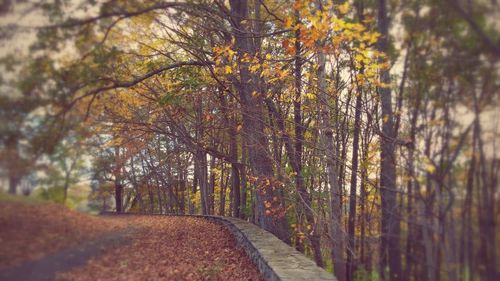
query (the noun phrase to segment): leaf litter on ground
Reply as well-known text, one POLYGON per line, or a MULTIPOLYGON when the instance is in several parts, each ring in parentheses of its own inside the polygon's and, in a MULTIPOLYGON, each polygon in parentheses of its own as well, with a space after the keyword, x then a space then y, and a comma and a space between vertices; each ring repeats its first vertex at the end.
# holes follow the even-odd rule
POLYGON ((70 272, 58 274, 58 280, 177 280, 263 280, 261 275, 245 253, 243 249, 238 247, 232 235, 225 226, 210 222, 202 218, 167 216, 143 216, 128 215, 114 217, 118 220, 125 220, 130 224, 142 229, 135 234, 131 243, 110 250, 102 255, 92 258, 85 266, 76 268, 70 272))
POLYGON ((125 215, 121 216, 95 216, 74 211, 57 204, 49 203, 29 203, 18 201, 0 201, 0 269, 18 265, 26 261, 37 260, 45 256, 77 245, 85 241, 97 239, 101 236, 124 228, 131 227, 138 230, 129 235, 130 242, 118 247, 112 247, 100 255, 92 258, 83 266, 56 275, 58 280, 232 280, 263 280, 261 275, 245 253, 243 249, 239 248, 229 230, 224 226, 207 221, 201 218, 187 217, 125 215))

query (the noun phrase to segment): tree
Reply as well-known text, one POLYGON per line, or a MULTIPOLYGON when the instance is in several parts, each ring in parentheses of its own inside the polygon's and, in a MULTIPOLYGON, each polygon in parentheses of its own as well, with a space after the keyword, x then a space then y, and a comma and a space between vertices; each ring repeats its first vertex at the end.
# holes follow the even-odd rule
MULTIPOLYGON (((396 162, 394 141, 396 137, 394 125, 394 116, 392 106, 392 98, 390 84, 391 82, 389 70, 381 70, 381 82, 386 85, 378 88, 378 92, 380 96, 381 112, 382 124, 381 141, 380 187, 382 216, 381 231, 381 275, 384 277, 385 265, 389 265, 389 277, 391 281, 401 280, 402 276, 400 242, 400 225, 398 216, 399 210, 397 202, 396 175, 396 162)), ((386 54, 389 50, 389 20, 387 14, 387 9, 385 0, 378 0, 378 26, 381 36, 378 43, 378 50, 386 54)))

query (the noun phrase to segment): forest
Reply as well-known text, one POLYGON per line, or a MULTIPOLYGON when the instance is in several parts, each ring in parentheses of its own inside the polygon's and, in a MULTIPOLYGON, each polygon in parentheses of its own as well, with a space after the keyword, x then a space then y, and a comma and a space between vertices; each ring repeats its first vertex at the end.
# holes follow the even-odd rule
POLYGON ((339 280, 429 280, 500 280, 500 195, 499 190, 500 158, 498 154, 500 110, 500 4, 494 0, 214 0, 86 0, 14 1, 0 1, 0 107, 0 184, 7 192, 42 197, 77 209, 84 201, 87 209, 97 212, 156 214, 197 214, 235 217, 252 222, 314 260, 317 265, 331 272, 339 280))

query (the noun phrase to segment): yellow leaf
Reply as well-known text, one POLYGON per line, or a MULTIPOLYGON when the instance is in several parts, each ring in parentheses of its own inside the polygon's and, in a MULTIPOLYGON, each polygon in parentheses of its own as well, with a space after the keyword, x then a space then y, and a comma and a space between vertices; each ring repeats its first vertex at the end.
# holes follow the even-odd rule
POLYGON ((225 66, 224 71, 225 74, 231 74, 233 72, 231 67, 229 66, 225 66))
POLYGON ((433 173, 435 172, 436 168, 434 164, 433 164, 431 160, 426 157, 427 158, 424 158, 425 171, 432 174, 433 173))
POLYGON ((314 100, 316 99, 316 95, 313 93, 307 92, 303 94, 304 98, 310 100, 314 100))
POLYGON ((287 28, 290 28, 291 27, 293 23, 293 20, 290 15, 289 17, 285 18, 284 22, 284 26, 287 28))
POLYGON ((426 167, 426 171, 430 173, 433 173, 435 170, 436 169, 434 165, 432 164, 428 164, 426 167))
POLYGON ((258 71, 261 66, 260 64, 254 64, 249 67, 250 72, 254 73, 258 71))
POLYGON ((360 54, 356 54, 355 56, 355 60, 359 62, 363 62, 364 60, 364 56, 360 54))
POLYGON ((349 3, 347 2, 344 3, 338 6, 338 9, 341 14, 346 14, 349 10, 349 3))

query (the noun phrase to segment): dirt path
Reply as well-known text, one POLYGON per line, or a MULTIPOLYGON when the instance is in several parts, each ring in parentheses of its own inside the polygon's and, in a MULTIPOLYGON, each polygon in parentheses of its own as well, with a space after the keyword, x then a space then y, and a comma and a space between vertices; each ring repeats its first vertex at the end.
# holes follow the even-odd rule
POLYGON ((71 247, 49 255, 37 260, 25 262, 19 265, 0 270, 0 280, 10 280, 37 281, 54 280, 56 277, 56 273, 68 271, 75 267, 84 265, 91 257, 100 255, 106 251, 114 248, 118 246, 122 246, 130 242, 129 238, 138 230, 131 228, 126 228, 110 233, 104 235, 94 240, 86 241, 75 247, 71 247))

